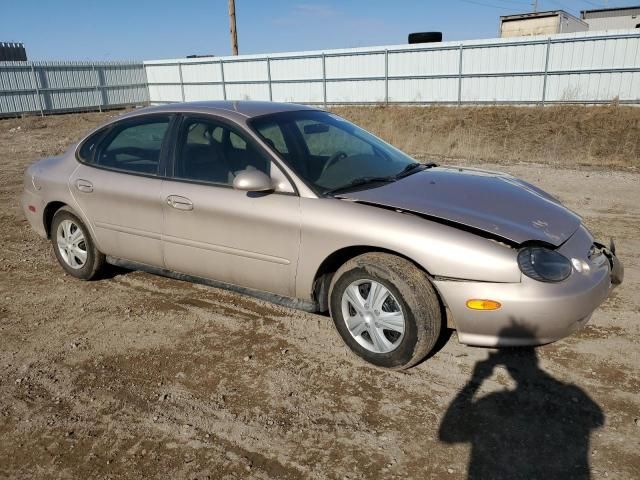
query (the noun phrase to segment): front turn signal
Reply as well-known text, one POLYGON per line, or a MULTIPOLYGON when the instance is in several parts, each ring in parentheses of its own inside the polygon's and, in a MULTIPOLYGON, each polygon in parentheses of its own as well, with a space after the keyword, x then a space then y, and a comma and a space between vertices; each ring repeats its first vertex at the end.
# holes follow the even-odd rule
POLYGON ((492 300, 484 299, 471 299, 466 302, 466 306, 471 309, 476 310, 496 310, 501 307, 501 303, 492 300))

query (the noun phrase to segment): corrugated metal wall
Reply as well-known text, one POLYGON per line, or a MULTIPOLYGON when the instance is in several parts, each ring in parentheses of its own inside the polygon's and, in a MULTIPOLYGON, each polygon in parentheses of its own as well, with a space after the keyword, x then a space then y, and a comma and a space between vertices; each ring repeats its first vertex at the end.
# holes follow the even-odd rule
POLYGON ((145 69, 141 63, 121 62, 0 62, 0 116, 11 116, 30 112, 42 114, 108 108, 131 105, 144 104, 149 101, 145 69))
POLYGON ((409 45, 267 55, 150 61, 143 64, 128 62, 0 62, 0 116, 16 115, 27 112, 50 113, 152 103, 224 99, 270 100, 311 104, 365 104, 369 103, 452 104, 506 103, 521 104, 539 104, 568 102, 589 103, 606 103, 617 99, 620 103, 640 104, 640 33, 636 30, 572 34, 511 39, 496 39, 421 45, 409 45))
POLYGON ((622 103, 640 103, 640 31, 627 31, 592 33, 585 32, 551 36, 484 40, 423 45, 411 45, 248 56, 150 61, 144 62, 148 80, 150 101, 154 103, 199 100, 232 99, 268 100, 318 104, 410 103, 415 104, 445 103, 454 104, 500 103, 535 104, 567 102, 590 103, 606 103, 617 99, 622 103))

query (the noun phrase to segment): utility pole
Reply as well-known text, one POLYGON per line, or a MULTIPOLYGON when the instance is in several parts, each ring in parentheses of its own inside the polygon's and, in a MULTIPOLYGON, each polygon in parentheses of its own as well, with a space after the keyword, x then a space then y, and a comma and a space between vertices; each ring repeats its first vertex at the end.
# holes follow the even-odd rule
POLYGON ((533 10, 534 13, 538 11, 538 0, 532 0, 532 4, 533 10))
POLYGON ((238 55, 238 46, 236 25, 235 4, 235 0, 228 0, 228 4, 230 24, 230 29, 231 49, 233 55, 238 55))

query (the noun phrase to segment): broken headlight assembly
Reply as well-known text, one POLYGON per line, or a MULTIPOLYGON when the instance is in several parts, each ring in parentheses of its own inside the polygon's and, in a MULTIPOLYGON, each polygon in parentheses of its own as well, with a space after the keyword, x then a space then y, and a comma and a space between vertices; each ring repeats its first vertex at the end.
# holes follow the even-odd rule
POLYGON ((543 247, 525 247, 519 251, 517 260, 519 267, 523 274, 533 279, 543 282, 559 282, 569 277, 572 271, 572 265, 569 259, 556 251, 543 247))

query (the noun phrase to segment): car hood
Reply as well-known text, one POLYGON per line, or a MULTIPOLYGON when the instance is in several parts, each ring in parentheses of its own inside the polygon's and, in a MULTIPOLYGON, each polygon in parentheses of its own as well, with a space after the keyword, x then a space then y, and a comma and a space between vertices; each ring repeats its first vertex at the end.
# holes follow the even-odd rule
POLYGON ((404 210, 462 225, 520 244, 527 241, 536 240, 559 246, 575 232, 581 223, 580 217, 562 205, 550 195, 528 183, 506 174, 466 168, 444 167, 433 167, 379 187, 339 194, 340 198, 404 210))

